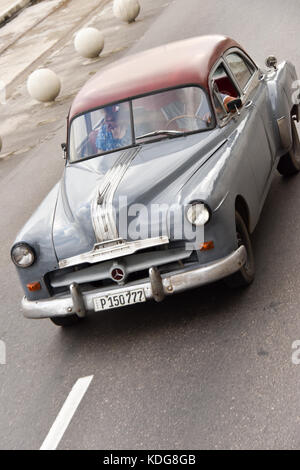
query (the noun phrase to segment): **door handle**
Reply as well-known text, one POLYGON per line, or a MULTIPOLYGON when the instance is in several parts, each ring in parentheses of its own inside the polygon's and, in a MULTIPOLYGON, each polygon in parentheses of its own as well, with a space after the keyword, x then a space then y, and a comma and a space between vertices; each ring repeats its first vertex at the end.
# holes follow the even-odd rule
POLYGON ((248 100, 245 105, 245 108, 248 109, 249 108, 253 105, 253 101, 252 100, 248 100))

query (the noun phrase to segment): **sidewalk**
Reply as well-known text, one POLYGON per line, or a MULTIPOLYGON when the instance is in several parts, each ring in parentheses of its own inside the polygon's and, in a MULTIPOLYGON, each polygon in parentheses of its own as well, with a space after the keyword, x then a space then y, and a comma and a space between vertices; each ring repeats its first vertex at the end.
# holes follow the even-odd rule
POLYGON ((31 0, 0 0, 0 25, 8 19, 14 14, 29 4, 31 0))
MULTIPOLYGON (((140 39, 156 18, 169 3, 165 0, 140 0, 141 13, 133 24, 122 23, 114 17, 112 9, 113 4, 112 0, 48 0, 27 8, 15 18, 0 29, 0 81, 5 84, 6 104, 0 104, 0 135, 4 144, 0 156, 0 174, 2 159, 19 158, 43 141, 50 140, 60 129, 65 128, 67 114, 73 98, 86 81, 102 67, 120 57, 140 39), (37 103, 29 96, 26 86, 27 79, 31 72, 42 67, 48 67, 58 74, 62 83, 61 93, 54 103, 47 104, 37 103), (74 33, 86 26, 94 26, 102 31, 105 37, 105 48, 98 59, 84 59, 74 50, 74 33), (50 5, 57 8, 54 10, 50 9, 50 5)), ((58 141, 57 154, 62 154, 58 141)))

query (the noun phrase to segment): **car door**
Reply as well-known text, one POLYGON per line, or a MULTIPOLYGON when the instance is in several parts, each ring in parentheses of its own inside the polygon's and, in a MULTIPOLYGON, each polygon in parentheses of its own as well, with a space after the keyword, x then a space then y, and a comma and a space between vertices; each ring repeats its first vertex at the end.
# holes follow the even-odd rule
POLYGON ((268 114, 269 109, 267 105, 268 96, 266 87, 260 80, 260 73, 255 64, 240 50, 235 48, 228 51, 224 58, 229 72, 239 90, 243 105, 240 111, 239 119, 244 120, 244 126, 243 137, 245 141, 245 150, 248 158, 250 159, 256 183, 259 205, 262 206, 266 194, 275 156, 275 149, 268 125, 270 118, 268 114))

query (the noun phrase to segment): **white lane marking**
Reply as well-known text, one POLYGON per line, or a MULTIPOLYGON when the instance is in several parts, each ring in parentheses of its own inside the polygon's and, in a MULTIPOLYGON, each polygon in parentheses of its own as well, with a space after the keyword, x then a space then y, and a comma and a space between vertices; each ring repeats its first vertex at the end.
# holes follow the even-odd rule
POLYGON ((94 376, 93 375, 84 377, 77 380, 67 398, 41 447, 40 450, 55 450, 57 447, 73 417, 94 376))

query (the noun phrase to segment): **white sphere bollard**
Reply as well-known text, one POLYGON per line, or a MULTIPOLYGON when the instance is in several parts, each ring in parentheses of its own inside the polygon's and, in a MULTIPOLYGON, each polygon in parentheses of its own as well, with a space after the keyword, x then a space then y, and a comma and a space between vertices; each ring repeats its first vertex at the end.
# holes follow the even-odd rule
POLYGON ((43 102, 49 102, 54 101, 59 94, 61 89, 61 83, 59 78, 52 70, 48 69, 38 69, 31 74, 28 78, 27 83, 27 87, 28 91, 32 98, 38 101, 43 102))
POLYGON ((122 21, 130 23, 134 21, 139 14, 140 12, 140 5, 138 0, 114 0, 113 8, 113 12, 116 17, 122 21))
POLYGON ((102 51, 104 47, 104 37, 102 33, 98 29, 90 27, 87 27, 77 32, 75 37, 74 44, 76 51, 82 56, 86 58, 95 58, 99 56, 102 51))

